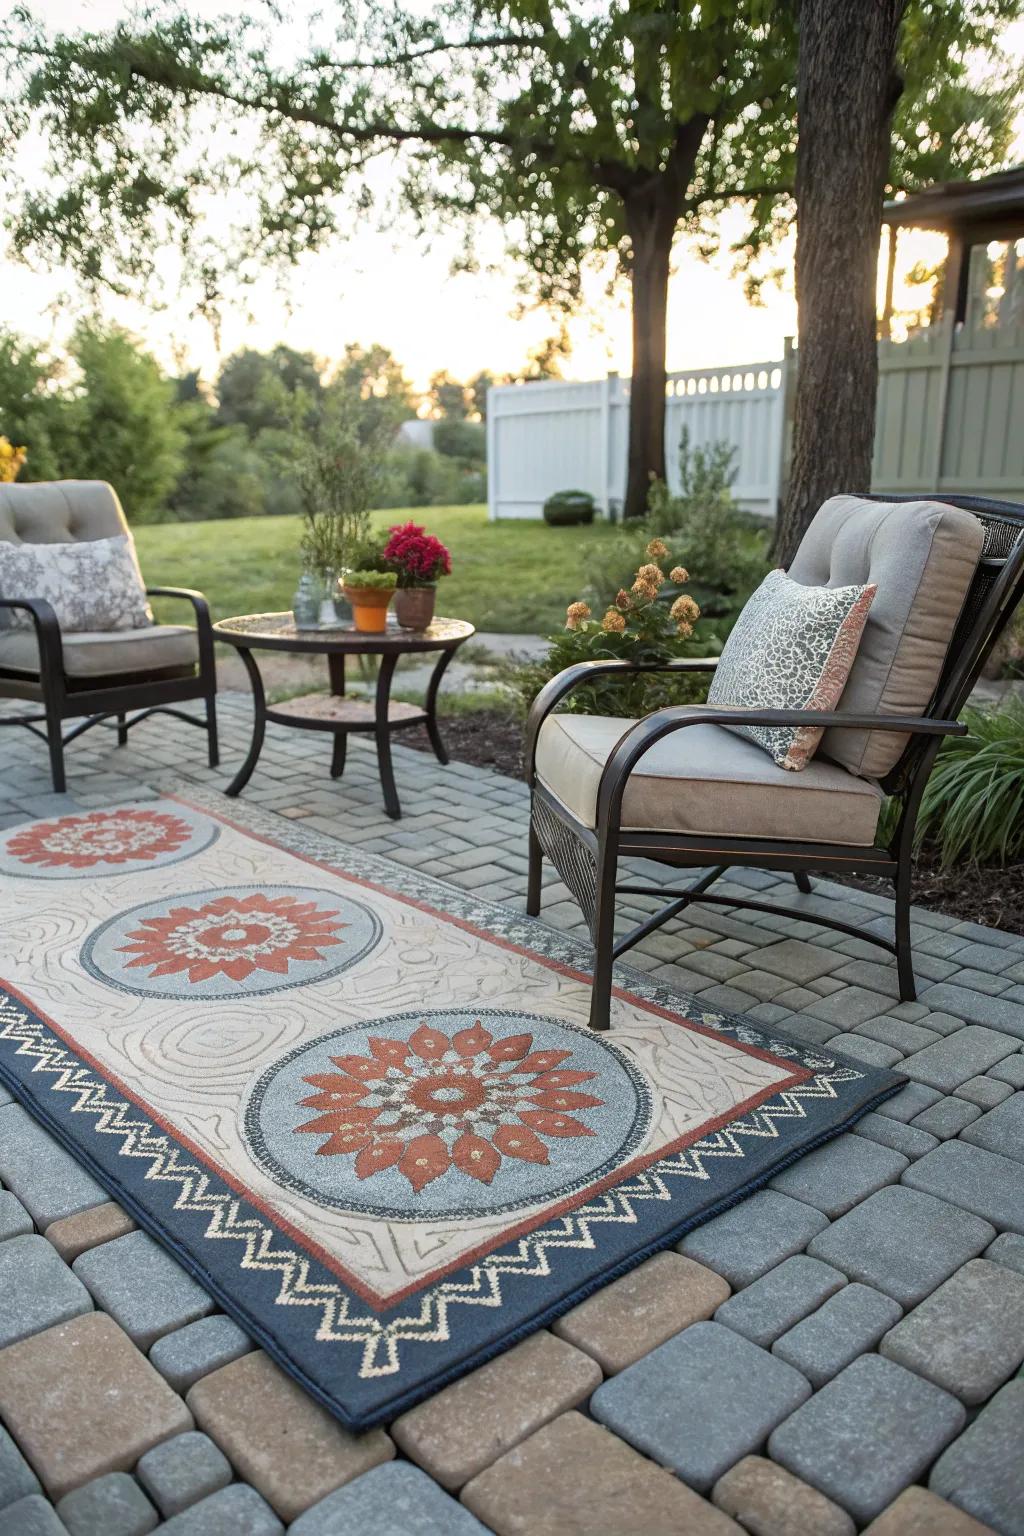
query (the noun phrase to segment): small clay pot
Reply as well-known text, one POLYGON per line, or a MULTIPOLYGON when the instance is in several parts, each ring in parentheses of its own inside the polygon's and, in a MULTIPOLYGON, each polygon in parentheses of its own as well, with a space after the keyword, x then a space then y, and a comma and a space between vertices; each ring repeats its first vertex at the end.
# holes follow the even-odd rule
POLYGON ((436 586, 429 586, 398 588, 395 593, 395 613, 398 623, 402 628, 418 631, 427 630, 433 618, 436 596, 436 586))
POLYGON ((385 631, 387 610, 395 593, 395 588, 366 587, 352 586, 345 584, 344 591, 352 606, 355 627, 357 631, 367 633, 380 633, 385 631))

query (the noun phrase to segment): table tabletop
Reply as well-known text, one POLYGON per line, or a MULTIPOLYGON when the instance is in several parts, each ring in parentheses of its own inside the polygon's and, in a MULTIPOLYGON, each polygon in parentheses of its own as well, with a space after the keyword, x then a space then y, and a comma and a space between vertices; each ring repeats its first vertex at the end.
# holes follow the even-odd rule
POLYGON ((475 627, 467 621, 437 616, 426 630, 418 631, 391 628, 379 633, 358 631, 352 626, 298 628, 290 612, 237 616, 218 621, 213 627, 216 638, 241 649, 261 649, 316 654, 400 654, 454 649, 475 634, 475 627))

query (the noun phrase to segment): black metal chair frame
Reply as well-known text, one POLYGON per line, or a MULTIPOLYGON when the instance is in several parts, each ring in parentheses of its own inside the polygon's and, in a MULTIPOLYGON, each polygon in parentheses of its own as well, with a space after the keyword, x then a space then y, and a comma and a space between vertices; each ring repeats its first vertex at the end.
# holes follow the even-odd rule
POLYGON ((127 675, 120 681, 98 678, 98 686, 65 675, 62 636, 56 613, 48 601, 35 598, 0 598, 0 609, 18 609, 30 613, 39 650, 39 674, 0 668, 0 698, 21 699, 43 704, 41 713, 0 716, 0 725, 22 725, 48 744, 53 790, 62 794, 66 788, 64 747, 91 728, 116 716, 117 745, 126 744, 128 729, 154 714, 164 713, 206 730, 208 741, 208 759, 211 769, 219 765, 216 701, 217 684, 212 625, 207 602, 200 592, 182 588, 146 587, 147 596, 181 599, 190 603, 195 613, 198 645, 198 664, 127 675), (194 699, 205 699, 205 718, 199 718, 173 706, 194 699), (62 721, 85 716, 79 724, 64 733, 62 721), (140 711, 129 718, 129 711, 140 711))
MULTIPOLYGON (((546 853, 580 904, 595 946, 590 1025, 597 1030, 608 1029, 614 960, 695 902, 779 914, 814 922, 877 945, 896 957, 900 998, 916 1000, 910 931, 910 904, 915 830, 922 797, 943 737, 967 734, 958 718, 992 650, 1024 594, 1024 506, 977 497, 935 494, 928 499, 970 510, 986 525, 985 545, 930 706, 920 718, 787 710, 740 710, 691 706, 662 708, 634 724, 619 739, 604 766, 598 792, 595 830, 583 824, 536 779, 536 743, 543 722, 577 686, 632 671, 681 672, 714 671, 716 657, 637 667, 626 661, 586 661, 567 668, 543 687, 531 707, 526 728, 526 778, 531 787, 527 912, 535 917, 540 912, 542 860, 546 853), (699 723, 817 726, 904 733, 911 737, 897 765, 878 783, 899 802, 899 818, 889 843, 870 847, 622 829, 621 808, 629 776, 648 751, 664 737, 699 723), (729 867, 746 866, 792 873, 801 892, 810 892, 809 872, 862 873, 891 878, 896 891, 893 941, 820 913, 711 893, 710 888, 729 867), (666 890, 617 879, 619 861, 636 857, 679 868, 711 868, 685 890, 666 890), (615 942, 614 928, 616 895, 669 898, 668 904, 615 942)), ((871 496, 880 502, 917 501, 921 496, 871 496)))

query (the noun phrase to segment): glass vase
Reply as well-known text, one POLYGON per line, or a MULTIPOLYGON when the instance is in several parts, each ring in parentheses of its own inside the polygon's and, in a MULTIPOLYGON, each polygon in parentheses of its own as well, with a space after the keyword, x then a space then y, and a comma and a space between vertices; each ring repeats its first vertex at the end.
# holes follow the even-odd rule
POLYGON ((307 569, 303 571, 293 598, 292 609, 293 619, 296 629, 311 629, 318 626, 320 611, 320 593, 318 583, 312 572, 307 569))

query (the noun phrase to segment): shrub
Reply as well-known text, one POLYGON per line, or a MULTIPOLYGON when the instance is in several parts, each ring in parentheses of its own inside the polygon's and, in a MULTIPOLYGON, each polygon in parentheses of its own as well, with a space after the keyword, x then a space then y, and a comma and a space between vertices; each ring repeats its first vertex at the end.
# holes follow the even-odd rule
MULTIPOLYGON (((662 566, 671 562, 670 550, 660 540, 651 542, 628 590, 620 588, 601 619, 595 619, 587 603, 575 601, 567 610, 564 630, 550 637, 550 648, 544 660, 505 666, 500 674, 511 687, 525 712, 542 686, 566 667, 582 660, 612 659, 643 663, 718 653, 716 641, 694 636, 701 609, 689 594, 678 594, 670 607, 659 597, 667 582, 662 566)), ((614 716, 639 717, 667 705, 697 702, 704 698, 709 674, 633 673, 582 686, 571 695, 564 707, 572 712, 614 716)), ((673 567, 674 591, 689 579, 685 570, 673 567)))
POLYGON ((918 843, 926 837, 937 844, 944 867, 962 860, 1012 862, 1024 859, 1024 701, 1013 699, 998 709, 967 708, 961 717, 968 728, 967 736, 949 739, 940 751, 923 796, 917 827, 918 843))
POLYGON ((436 453, 444 457, 465 461, 473 465, 482 465, 486 458, 486 429, 483 424, 457 419, 446 419, 435 423, 433 434, 433 446, 436 453))
POLYGON ((568 526, 589 524, 593 522, 595 507, 594 497, 588 492, 576 490, 568 490, 555 493, 545 501, 543 508, 543 519, 551 526, 568 526))

